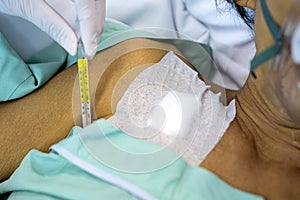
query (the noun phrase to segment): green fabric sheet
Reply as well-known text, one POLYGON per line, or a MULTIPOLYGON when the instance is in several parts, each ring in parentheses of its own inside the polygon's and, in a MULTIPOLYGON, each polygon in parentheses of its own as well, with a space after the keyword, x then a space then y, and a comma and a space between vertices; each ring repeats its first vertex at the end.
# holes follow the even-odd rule
POLYGON ((33 150, 26 156, 21 165, 8 180, 0 184, 0 194, 6 192, 13 191, 10 200, 45 199, 49 200, 66 199, 78 200, 87 199, 149 199, 172 200, 192 199, 199 200, 260 200, 264 198, 241 191, 232 187, 204 168, 192 167, 186 164, 185 161, 169 150, 165 150, 165 153, 160 153, 161 157, 148 157, 148 160, 143 158, 148 154, 152 154, 156 152, 161 152, 162 147, 145 141, 134 138, 124 133, 105 120, 101 119, 84 128, 74 127, 67 138, 52 147, 52 151, 47 154, 33 150), (145 197, 137 195, 129 189, 112 182, 113 178, 109 178, 106 180, 93 174, 83 165, 79 165, 71 159, 65 152, 73 156, 82 163, 86 163, 93 167, 121 180, 126 183, 137 188, 149 196, 145 197), (146 165, 152 162, 159 163, 167 158, 177 158, 168 164, 157 167, 154 166, 151 171, 146 165), (134 172, 127 167, 136 162, 140 169, 144 167, 145 171, 134 172), (108 158, 117 161, 121 161, 123 165, 115 165, 109 164, 108 158), (109 145, 116 147, 121 152, 111 151, 109 145), (128 153, 132 156, 123 157, 124 153, 128 153))

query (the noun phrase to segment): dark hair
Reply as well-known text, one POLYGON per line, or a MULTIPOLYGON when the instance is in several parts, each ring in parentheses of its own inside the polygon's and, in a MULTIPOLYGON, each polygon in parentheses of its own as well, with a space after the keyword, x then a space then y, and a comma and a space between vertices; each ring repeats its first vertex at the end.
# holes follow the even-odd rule
POLYGON ((254 19, 253 15, 251 15, 250 16, 249 11, 246 10, 246 8, 241 6, 236 3, 236 0, 224 0, 231 4, 236 11, 237 11, 241 18, 242 18, 249 28, 253 29, 254 23, 254 19))

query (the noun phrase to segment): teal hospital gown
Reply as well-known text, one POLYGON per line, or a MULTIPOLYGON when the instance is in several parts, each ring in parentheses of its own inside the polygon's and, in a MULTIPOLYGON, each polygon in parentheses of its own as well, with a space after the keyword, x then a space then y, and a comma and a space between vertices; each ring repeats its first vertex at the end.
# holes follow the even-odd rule
POLYGON ((43 199, 51 200, 64 199, 80 200, 85 199, 148 199, 173 200, 191 199, 216 200, 259 200, 263 199, 262 197, 247 193, 232 187, 204 168, 192 167, 186 164, 184 160, 172 152, 160 146, 129 136, 113 126, 108 121, 101 119, 84 128, 74 127, 67 138, 51 147, 51 152, 46 154, 33 150, 29 152, 22 162, 20 166, 8 180, 0 184, 0 194, 3 193, 13 191, 9 198, 10 200, 43 199))
MULTIPOLYGON (((44 84, 59 71, 68 67, 77 62, 76 56, 71 56, 60 46, 56 43, 54 43, 37 53, 24 62, 11 47, 0 31, 0 101, 6 101, 22 97, 36 90, 44 84)), ((127 30, 129 28, 115 23, 111 23, 107 22, 99 44, 98 51, 109 47, 125 39, 120 37, 120 40, 115 39, 114 43, 106 44, 101 42, 117 33, 127 30)))

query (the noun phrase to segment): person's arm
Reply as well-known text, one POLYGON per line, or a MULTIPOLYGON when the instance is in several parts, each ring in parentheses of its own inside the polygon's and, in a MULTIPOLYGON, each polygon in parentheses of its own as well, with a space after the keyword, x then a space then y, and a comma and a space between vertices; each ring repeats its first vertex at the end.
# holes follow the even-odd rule
MULTIPOLYGON (((79 124, 81 120, 80 105, 78 93, 77 67, 73 66, 58 74, 42 87, 34 92, 20 99, 4 103, 0 103, 0 125, 1 129, 0 134, 0 139, 1 143, 0 148, 1 155, 0 166, 0 181, 7 179, 18 166, 25 155, 32 149, 36 149, 42 151, 48 151, 49 147, 54 144, 65 138, 70 130, 75 124, 79 124)), ((163 44, 151 40, 139 39, 132 39, 124 42, 97 54, 93 60, 89 62, 91 89, 92 95, 95 94, 96 118, 111 117, 113 107, 112 102, 116 102, 116 100, 112 101, 113 91, 117 90, 121 96, 127 87, 123 87, 124 91, 120 88, 115 88, 120 78, 126 73, 133 68, 143 66, 149 66, 157 62, 168 52, 162 48, 163 44), (154 49, 146 48, 148 42, 158 47, 154 49), (140 49, 123 54, 134 46, 140 49)), ((169 47, 170 51, 173 48, 169 47)))

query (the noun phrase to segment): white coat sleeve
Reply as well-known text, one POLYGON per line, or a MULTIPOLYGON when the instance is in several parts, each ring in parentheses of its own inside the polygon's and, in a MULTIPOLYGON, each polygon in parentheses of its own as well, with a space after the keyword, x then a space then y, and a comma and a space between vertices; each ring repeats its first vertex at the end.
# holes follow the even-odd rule
POLYGON ((222 80, 215 80, 218 84, 230 89, 236 90, 241 88, 245 82, 248 76, 250 67, 250 61, 255 53, 255 47, 252 30, 250 30, 237 13, 230 5, 225 2, 218 2, 217 6, 215 0, 162 0, 158 1, 148 0, 128 0, 125 5, 122 0, 111 0, 107 2, 107 17, 118 20, 134 28, 155 27, 174 30, 187 37, 198 42, 208 44, 212 47, 213 53, 213 59, 218 66, 222 74, 222 80), (123 9, 119 9, 121 4, 123 9))
POLYGON ((240 89, 244 84, 249 74, 250 64, 251 59, 253 58, 256 50, 254 40, 254 33, 245 23, 238 14, 236 10, 232 8, 229 4, 224 1, 218 1, 216 7, 216 2, 212 0, 184 0, 186 8, 188 12, 206 26, 209 32, 209 44, 213 50, 213 58, 215 62, 220 68, 225 87, 234 90, 240 89))

